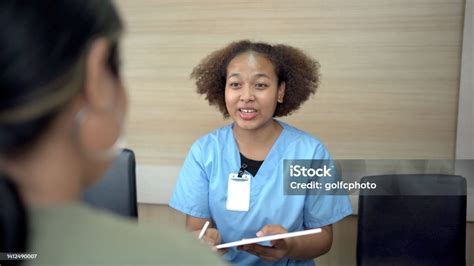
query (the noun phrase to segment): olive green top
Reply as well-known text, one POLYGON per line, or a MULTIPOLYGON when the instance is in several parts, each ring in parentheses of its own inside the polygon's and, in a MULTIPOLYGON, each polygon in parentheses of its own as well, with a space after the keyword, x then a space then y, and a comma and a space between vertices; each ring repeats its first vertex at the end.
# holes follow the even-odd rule
POLYGON ((29 218, 30 228, 28 241, 29 245, 28 252, 38 254, 36 259, 26 261, 25 265, 46 265, 50 266, 59 265, 130 265, 134 266, 145 265, 220 265, 224 264, 210 249, 184 230, 162 226, 153 227, 141 225, 134 221, 122 218, 96 210, 78 203, 44 208, 34 208, 29 210, 29 218))

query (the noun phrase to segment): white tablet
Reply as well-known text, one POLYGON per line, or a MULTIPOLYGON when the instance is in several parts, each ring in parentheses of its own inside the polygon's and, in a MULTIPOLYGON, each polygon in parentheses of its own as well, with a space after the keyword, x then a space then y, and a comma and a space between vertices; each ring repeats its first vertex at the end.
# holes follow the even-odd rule
POLYGON ((319 233, 321 232, 321 228, 316 228, 312 229, 306 230, 296 232, 286 233, 266 236, 253 238, 249 239, 245 239, 238 241, 222 244, 215 246, 218 249, 228 248, 231 247, 240 246, 248 244, 258 243, 262 242, 275 240, 288 238, 301 236, 319 233))

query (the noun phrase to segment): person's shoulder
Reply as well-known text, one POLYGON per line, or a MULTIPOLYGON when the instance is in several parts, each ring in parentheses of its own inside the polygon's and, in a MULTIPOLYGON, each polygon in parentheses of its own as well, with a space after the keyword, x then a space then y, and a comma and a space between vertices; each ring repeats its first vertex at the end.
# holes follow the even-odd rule
POLYGON ((185 231, 184 226, 181 230, 170 224, 162 224, 153 226, 149 224, 140 224, 124 219, 117 220, 116 217, 108 218, 108 224, 114 223, 117 228, 116 232, 130 232, 123 240, 129 242, 125 245, 120 245, 124 251, 129 247, 132 242, 134 247, 139 256, 130 260, 132 262, 138 261, 140 256, 150 256, 147 260, 161 264, 218 265, 222 264, 215 254, 213 254, 208 246, 200 242, 188 232, 185 231))
POLYGON ((73 206, 67 210, 50 211, 41 215, 42 222, 34 224, 34 228, 37 233, 35 239, 33 247, 39 247, 42 259, 38 262, 56 264, 52 262, 84 262, 105 263, 119 265, 148 264, 152 263, 161 264, 186 264, 217 265, 221 264, 217 257, 206 247, 202 245, 188 233, 178 229, 171 225, 162 225, 154 227, 140 224, 135 220, 128 219, 100 211, 83 205, 73 206), (62 254, 59 258, 56 254, 62 254))
POLYGON ((289 139, 293 140, 293 141, 303 145, 317 146, 321 146, 324 147, 324 145, 318 138, 314 136, 309 133, 283 122, 279 121, 279 122, 284 128, 287 132, 289 139))
POLYGON ((200 137, 194 142, 192 146, 207 147, 209 147, 209 145, 216 145, 221 144, 227 140, 232 136, 232 124, 228 124, 220 128, 218 128, 200 137))
POLYGON ((285 133, 285 142, 284 144, 286 151, 295 156, 295 152, 302 158, 309 158, 326 159, 331 158, 330 154, 325 145, 316 137, 302 130, 282 122, 279 123, 284 127, 285 133))

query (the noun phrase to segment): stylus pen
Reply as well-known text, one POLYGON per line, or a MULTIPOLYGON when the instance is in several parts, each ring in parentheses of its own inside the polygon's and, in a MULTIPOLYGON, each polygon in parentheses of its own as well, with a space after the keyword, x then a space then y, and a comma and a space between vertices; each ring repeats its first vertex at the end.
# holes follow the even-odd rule
POLYGON ((208 221, 207 220, 200 232, 198 238, 200 241, 204 236, 205 234, 210 222, 208 221))

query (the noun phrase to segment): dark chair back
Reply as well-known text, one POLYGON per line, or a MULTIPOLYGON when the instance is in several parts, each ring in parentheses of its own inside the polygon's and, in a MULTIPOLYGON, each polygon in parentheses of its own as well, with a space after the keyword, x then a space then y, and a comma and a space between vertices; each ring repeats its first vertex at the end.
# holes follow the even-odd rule
POLYGON ((135 161, 135 156, 132 150, 124 149, 103 178, 94 185, 86 190, 83 195, 83 201, 95 207, 121 215, 134 218, 138 218, 137 205, 136 178, 135 161))
POLYGON ((465 265, 466 209, 466 180, 461 176, 421 174, 423 175, 397 175, 369 176, 361 179, 361 183, 372 182, 377 184, 377 189, 373 191, 368 190, 360 192, 359 199, 358 233, 357 246, 357 266, 386 265, 465 265))

